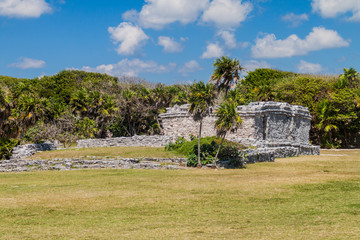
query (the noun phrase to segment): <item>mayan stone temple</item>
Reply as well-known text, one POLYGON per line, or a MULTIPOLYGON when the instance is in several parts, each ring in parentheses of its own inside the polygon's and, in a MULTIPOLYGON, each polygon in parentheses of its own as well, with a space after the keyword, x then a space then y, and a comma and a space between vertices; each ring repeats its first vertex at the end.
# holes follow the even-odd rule
MULTIPOLYGON (((274 157, 285 157, 303 155, 316 155, 320 153, 319 146, 312 146, 309 141, 309 135, 311 124, 311 115, 306 107, 279 102, 253 102, 246 106, 238 106, 237 109, 243 121, 241 126, 235 133, 228 133, 227 139, 238 142, 246 146, 255 147, 262 151, 269 151, 274 152, 274 157)), ((166 113, 160 115, 164 131, 164 135, 176 138, 181 136, 187 138, 191 135, 198 135, 198 131, 199 123, 194 121, 188 111, 189 105, 183 105, 181 106, 175 106, 167 109, 166 113)), ((215 118, 215 110, 211 108, 211 115, 207 117, 203 120, 202 136, 206 137, 216 135, 216 131, 214 127, 215 118)))

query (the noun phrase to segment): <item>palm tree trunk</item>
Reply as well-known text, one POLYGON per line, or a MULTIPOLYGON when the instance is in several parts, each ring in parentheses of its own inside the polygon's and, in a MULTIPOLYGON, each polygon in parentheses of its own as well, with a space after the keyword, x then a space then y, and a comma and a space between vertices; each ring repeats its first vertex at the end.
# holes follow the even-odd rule
POLYGON ((225 138, 226 134, 225 132, 222 138, 221 142, 218 148, 216 155, 215 154, 214 162, 213 162, 215 167, 217 167, 216 163, 218 156, 219 153, 225 138))
POLYGON ((202 118, 200 121, 199 130, 198 145, 198 166, 200 167, 202 166, 201 162, 200 151, 201 139, 202 123, 202 118))

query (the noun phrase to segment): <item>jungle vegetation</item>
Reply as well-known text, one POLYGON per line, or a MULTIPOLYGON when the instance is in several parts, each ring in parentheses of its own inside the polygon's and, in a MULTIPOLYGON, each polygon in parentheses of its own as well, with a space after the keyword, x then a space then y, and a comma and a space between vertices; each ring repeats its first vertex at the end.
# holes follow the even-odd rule
MULTIPOLYGON (((64 70, 55 75, 32 79, 22 79, 4 76, 0 76, 0 158, 9 155, 13 146, 21 142, 37 142, 58 140, 66 146, 80 138, 94 138, 141 135, 161 134, 161 128, 158 116, 168 107, 192 102, 190 91, 200 84, 196 82, 192 85, 176 85, 155 84, 133 77, 114 77, 104 74, 87 72, 75 70, 64 70)), ((250 72, 242 78, 236 76, 236 82, 226 78, 224 82, 217 81, 219 72, 214 62, 214 74, 209 84, 215 81, 213 90, 217 92, 224 91, 217 96, 224 96, 223 102, 230 99, 238 104, 247 104, 253 101, 283 101, 308 107, 312 115, 311 142, 326 148, 347 148, 360 146, 360 79, 359 74, 354 68, 344 69, 344 73, 338 76, 307 75, 271 69, 258 69, 250 72)))

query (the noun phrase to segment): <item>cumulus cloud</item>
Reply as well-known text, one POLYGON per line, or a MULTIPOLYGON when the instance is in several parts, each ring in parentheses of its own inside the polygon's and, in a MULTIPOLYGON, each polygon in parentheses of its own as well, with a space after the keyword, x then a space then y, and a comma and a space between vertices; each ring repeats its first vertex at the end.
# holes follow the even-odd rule
POLYGON ((246 61, 243 66, 244 67, 246 72, 250 72, 255 70, 259 68, 271 68, 271 65, 265 61, 249 60, 250 61, 246 61))
POLYGON ((122 16, 128 20, 132 19, 136 17, 139 24, 145 28, 161 29, 167 25, 175 22, 179 22, 183 24, 187 24, 193 22, 197 20, 200 14, 209 4, 209 0, 146 0, 146 4, 142 8, 140 12, 135 14, 134 10, 129 10, 132 12, 127 12, 122 16))
POLYGON ((201 58, 214 58, 219 57, 224 55, 223 49, 217 44, 219 43, 209 43, 206 48, 206 51, 202 54, 201 58))
POLYGON ((256 43, 252 48, 252 53, 253 57, 258 58, 277 58, 297 56, 301 55, 305 55, 312 51, 320 50, 329 48, 348 47, 349 45, 349 41, 344 40, 336 31, 332 30, 328 30, 322 27, 315 27, 309 35, 305 39, 301 39, 296 35, 294 34, 283 40, 279 39, 278 40, 274 34, 268 34, 263 38, 259 38, 255 41, 256 43))
POLYGON ((340 15, 348 13, 348 12, 352 13, 352 16, 347 20, 356 21, 360 21, 360 4, 359 0, 313 0, 312 3, 312 8, 314 12, 319 13, 322 17, 327 18, 334 18, 340 15))
POLYGON ((164 51, 167 52, 171 53, 180 52, 183 50, 183 46, 179 43, 169 37, 164 36, 160 36, 158 39, 158 44, 163 47, 164 51))
POLYGON ((140 48, 149 38, 143 31, 140 27, 134 25, 128 22, 122 22, 119 26, 115 27, 109 27, 108 30, 114 43, 119 45, 117 49, 118 54, 125 55, 129 55, 134 54, 136 50, 140 48))
POLYGON ((18 62, 13 63, 8 66, 22 69, 32 69, 41 68, 45 67, 46 64, 45 61, 41 60, 24 57, 21 57, 18 62))
POLYGON ((217 35, 221 37, 224 41, 226 46, 230 49, 236 48, 237 44, 236 42, 235 35, 233 32, 225 31, 219 31, 217 35))
POLYGON ((210 4, 209 8, 205 10, 201 18, 202 21, 206 23, 211 23, 215 24, 218 28, 229 28, 238 27, 241 22, 245 21, 249 13, 252 11, 253 7, 251 3, 247 2, 244 3, 240 0, 213 0, 210 4))
POLYGON ((154 61, 144 61, 137 59, 130 60, 126 58, 114 64, 106 64, 100 65, 96 67, 84 66, 82 70, 90 72, 94 72, 105 73, 114 76, 124 76, 122 75, 131 76, 137 76, 141 73, 164 73, 168 72, 172 70, 177 66, 173 63, 166 64, 168 65, 163 65, 159 64, 154 61))
POLYGON ((219 36, 224 42, 224 46, 228 49, 232 49, 240 47, 241 48, 245 48, 250 44, 247 42, 237 42, 235 36, 234 32, 231 31, 221 30, 219 32, 218 30, 217 36, 219 36))
POLYGON ((184 64, 184 66, 182 66, 179 70, 179 74, 180 72, 183 76, 187 76, 188 74, 202 69, 199 64, 196 60, 192 60, 184 64))
POLYGON ((20 18, 37 18, 41 16, 42 14, 46 13, 50 13, 52 12, 52 8, 50 6, 46 1, 42 0, 0 0, 0 15, 2 16, 20 18))
POLYGON ((305 73, 316 74, 322 72, 323 70, 322 66, 319 64, 312 63, 301 60, 299 65, 297 67, 299 73, 305 73))
POLYGON ((309 19, 308 15, 304 13, 304 14, 297 15, 293 13, 291 13, 284 15, 282 18, 283 21, 290 22, 294 28, 300 25, 305 21, 308 21, 309 19))

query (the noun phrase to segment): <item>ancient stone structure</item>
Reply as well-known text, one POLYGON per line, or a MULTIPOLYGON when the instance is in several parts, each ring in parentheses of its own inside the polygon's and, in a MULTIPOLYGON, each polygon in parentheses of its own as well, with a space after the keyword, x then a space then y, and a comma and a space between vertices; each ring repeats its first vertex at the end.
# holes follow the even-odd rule
POLYGON ((175 140, 172 136, 156 135, 149 136, 141 135, 135 135, 137 136, 129 137, 104 138, 100 139, 86 139, 78 140, 77 143, 77 147, 81 148, 92 147, 112 147, 119 146, 124 147, 128 146, 135 147, 141 146, 156 147, 162 147, 175 140))
POLYGON ((56 150, 57 148, 55 144, 51 143, 42 143, 38 144, 28 144, 20 145, 14 148, 13 147, 11 159, 20 159, 28 157, 33 155, 37 152, 42 151, 47 151, 56 150))
MULTIPOLYGON (((319 147, 313 146, 309 143, 309 133, 311 125, 311 116, 307 108, 286 103, 276 102, 255 102, 245 106, 238 106, 237 111, 240 115, 243 121, 241 126, 236 132, 227 134, 227 139, 241 143, 247 146, 251 146, 274 152, 274 157, 283 157, 303 155, 319 154, 319 147)), ((194 121, 192 117, 188 112, 189 105, 183 105, 171 108, 167 108, 167 112, 160 115, 165 135, 176 138, 181 136, 187 138, 191 135, 198 135, 199 123, 194 121)), ((214 126, 215 118, 215 109, 211 109, 212 114, 203 120, 202 137, 217 135, 214 126)))

